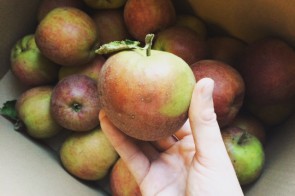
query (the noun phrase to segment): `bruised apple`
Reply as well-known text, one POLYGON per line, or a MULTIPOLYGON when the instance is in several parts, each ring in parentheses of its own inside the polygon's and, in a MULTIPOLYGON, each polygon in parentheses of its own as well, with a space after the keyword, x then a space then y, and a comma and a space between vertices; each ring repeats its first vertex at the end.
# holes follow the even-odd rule
POLYGON ((101 104, 111 122, 122 131, 130 136, 141 140, 150 141, 157 140, 161 138, 169 136, 179 129, 185 122, 188 116, 188 110, 195 82, 194 74, 186 62, 172 53, 161 51, 151 50, 151 45, 146 44, 150 46, 147 50, 141 48, 121 51, 108 58, 101 70, 98 83, 101 104))

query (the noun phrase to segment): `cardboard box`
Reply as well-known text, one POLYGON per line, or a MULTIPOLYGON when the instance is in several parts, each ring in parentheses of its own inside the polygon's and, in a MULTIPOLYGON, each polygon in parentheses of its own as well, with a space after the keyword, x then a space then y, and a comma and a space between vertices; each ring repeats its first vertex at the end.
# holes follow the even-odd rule
MULTIPOLYGON (((62 168, 56 151, 59 146, 58 140, 53 139, 40 142, 32 139, 23 134, 13 130, 13 125, 0 115, 0 195, 24 196, 45 195, 66 196, 64 195, 78 196, 85 195, 89 196, 94 195, 108 195, 107 187, 105 182, 97 183, 87 183, 78 180, 70 175, 62 168)), ((265 195, 294 195, 295 189, 295 131, 295 117, 294 115, 283 125, 273 129, 265 147, 266 155, 266 163, 264 171, 262 175, 257 182, 250 186, 245 191, 246 195, 262 196, 265 195)), ((0 33, 1 42, 0 49, 0 105, 6 101, 17 98, 25 89, 14 77, 9 70, 9 56, 12 45, 22 36, 33 32, 35 25, 36 10, 39 0, 24 1, 10 0, 0 0, 0 22, 1 26, 0 33)), ((62 138, 64 136, 57 136, 62 138)))

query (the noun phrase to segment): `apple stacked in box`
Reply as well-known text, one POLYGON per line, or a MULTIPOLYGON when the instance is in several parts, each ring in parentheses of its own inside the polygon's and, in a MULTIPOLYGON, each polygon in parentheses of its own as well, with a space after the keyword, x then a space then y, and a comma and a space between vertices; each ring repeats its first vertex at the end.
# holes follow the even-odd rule
POLYGON ((295 54, 293 48, 281 40, 271 38, 248 44, 228 35, 209 32, 205 23, 196 16, 179 12, 173 1, 167 0, 116 0, 112 1, 86 0, 66 0, 54 1, 42 0, 36 18, 37 24, 34 34, 25 35, 16 42, 11 51, 11 70, 16 79, 28 88, 18 97, 15 107, 19 119, 24 125, 28 134, 36 139, 43 139, 55 136, 64 131, 69 131, 70 135, 64 141, 59 152, 62 165, 71 175, 84 180, 102 180, 110 173, 110 185, 114 195, 140 195, 140 190, 128 169, 104 135, 99 125, 98 114, 102 107, 111 122, 123 132, 136 139, 147 141, 154 141, 170 135, 179 130, 188 118, 188 110, 195 82, 205 77, 211 77, 215 82, 213 97, 214 105, 224 142, 235 169, 241 185, 253 183, 262 174, 265 160, 264 146, 269 125, 278 125, 294 112, 295 88, 295 54))

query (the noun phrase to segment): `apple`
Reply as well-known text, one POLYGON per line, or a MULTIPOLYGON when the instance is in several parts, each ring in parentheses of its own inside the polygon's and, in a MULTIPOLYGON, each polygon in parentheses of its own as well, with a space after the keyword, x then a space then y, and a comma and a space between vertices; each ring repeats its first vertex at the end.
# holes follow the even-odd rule
POLYGON ((101 179, 105 177, 119 156, 113 147, 100 128, 96 128, 88 132, 75 132, 68 136, 63 142, 59 152, 61 162, 64 168, 71 174, 76 177, 80 179, 92 181, 101 179))
POLYGON ((236 126, 249 133, 256 137, 262 144, 265 144, 266 140, 266 131, 264 126, 262 122, 260 122, 260 120, 252 115, 247 113, 239 113, 234 119, 230 126, 236 126))
POLYGON ((15 44, 11 49, 10 58, 10 67, 12 72, 17 79, 23 84, 30 87, 36 86, 47 85, 57 82, 58 78, 58 73, 60 66, 54 63, 44 56, 40 51, 36 45, 35 38, 34 34, 29 34, 24 36, 19 40, 15 44))
POLYGON ((197 82, 198 81, 203 78, 207 77, 213 79, 215 82, 213 93, 214 108, 217 116, 217 120, 221 128, 231 123, 240 110, 244 102, 245 86, 243 79, 237 70, 231 66, 227 64, 220 61, 214 60, 201 60, 191 65, 191 68, 194 74, 197 82))
POLYGON ((53 90, 53 86, 39 86, 37 87, 33 87, 25 91, 18 97, 15 108, 16 108, 17 114, 18 117, 25 126, 25 129, 30 136, 36 138, 40 139, 49 138, 55 135, 64 129, 60 125, 56 123, 50 111, 50 102, 53 90))
POLYGON ((83 1, 79 0, 41 0, 38 7, 37 12, 37 20, 40 22, 49 12, 55 8, 60 7, 74 7, 80 9, 84 9, 85 7, 85 5, 83 1))
POLYGON ((256 180, 257 180, 263 171, 265 160, 265 156, 264 149, 260 141, 254 136, 238 127, 234 126, 229 126, 222 130, 222 137, 227 151, 233 165, 240 184, 244 186, 254 182, 256 180))
POLYGON ((113 196, 140 196, 142 195, 140 191, 139 187, 134 177, 130 171, 129 170, 124 161, 120 158, 119 158, 114 165, 110 173, 110 188, 113 196))
POLYGON ((200 37, 192 30, 186 27, 172 26, 160 31, 156 35, 156 39, 154 44, 153 49, 158 50, 166 51, 174 54, 178 56, 183 59, 186 63, 190 65, 198 61, 206 58, 208 54, 207 45, 205 41, 200 37))
POLYGON ((144 42, 145 36, 151 33, 156 33, 160 30, 164 29, 172 25, 176 22, 176 14, 174 6, 170 0, 151 0, 147 1, 143 0, 127 0, 124 9, 124 20, 126 24, 128 30, 132 37, 139 41, 144 42))
POLYGON ((97 35, 96 26, 92 18, 87 14, 83 11, 73 7, 59 7, 61 8, 56 8, 49 12, 43 20, 39 24, 36 29, 35 34, 36 43, 42 54, 54 62, 61 65, 66 66, 73 66, 82 65, 87 63, 92 60, 95 56, 95 52, 97 41, 97 35))
POLYGON ((59 70, 58 76, 59 80, 61 80, 66 77, 75 74, 83 74, 95 80, 96 82, 98 79, 99 73, 102 67, 106 60, 103 56, 99 55, 97 55, 93 60, 86 64, 81 66, 62 66, 59 70))
POLYGON ((91 8, 96 9, 114 9, 119 8, 124 6, 127 0, 84 0, 85 4, 91 8))
POLYGON ((192 94, 195 84, 194 74, 187 63, 179 57, 171 53, 151 49, 152 36, 148 35, 146 39, 147 41, 145 49, 139 48, 120 51, 108 58, 101 70, 98 83, 98 89, 100 96, 100 102, 110 121, 123 132, 128 135, 137 139, 148 141, 157 140, 168 136, 179 130, 186 120, 188 116, 188 110, 192 94))
POLYGON ((97 31, 99 35, 99 39, 101 44, 105 44, 110 42, 113 41, 119 41, 124 40, 130 38, 127 28, 125 24, 123 15, 123 11, 118 9, 113 9, 111 10, 99 10, 95 12, 92 16, 93 19, 97 27, 97 31))
POLYGON ((239 59, 239 63, 237 67, 238 70, 244 79, 246 85, 245 108, 249 110, 253 115, 258 117, 266 126, 274 126, 281 123, 294 112, 295 106, 295 82, 294 78, 295 74, 295 51, 287 43, 282 40, 275 38, 266 38, 253 43, 248 46, 243 56, 239 59))
POLYGON ((210 53, 210 59, 218 60, 226 63, 234 67, 236 66, 238 60, 243 53, 245 49, 248 46, 244 42, 236 38, 229 36, 214 36, 208 38, 207 43, 210 53))
POLYGON ((207 29, 204 22, 199 18, 195 15, 189 14, 177 14, 176 18, 176 22, 175 25, 189 28, 195 32, 200 38, 206 39, 207 35, 207 29))
POLYGON ((52 93, 51 104, 51 112, 53 117, 58 124, 67 129, 74 131, 89 131, 99 125, 99 120, 97 119, 100 109, 99 99, 98 95, 97 86, 97 82, 89 77, 81 74, 75 74, 64 78, 58 82, 54 88, 52 93))

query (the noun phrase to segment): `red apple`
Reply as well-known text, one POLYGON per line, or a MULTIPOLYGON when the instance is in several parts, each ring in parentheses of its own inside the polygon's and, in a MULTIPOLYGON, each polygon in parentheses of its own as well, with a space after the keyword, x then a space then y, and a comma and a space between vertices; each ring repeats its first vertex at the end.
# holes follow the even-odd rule
POLYGON ((92 61, 84 65, 80 66, 63 66, 59 69, 59 73, 58 75, 60 80, 68 76, 75 74, 82 74, 87 76, 95 80, 96 82, 98 79, 98 77, 101 69, 106 60, 103 56, 99 55, 97 55, 92 61))
POLYGON ((207 45, 205 41, 200 37, 192 30, 186 27, 174 26, 168 28, 163 30, 156 34, 156 39, 154 44, 153 49, 158 50, 166 51, 174 54, 178 56, 183 59, 186 63, 190 65, 198 61, 206 58, 208 54, 207 45))
POLYGON ((175 23, 176 19, 176 15, 174 6, 170 0, 148 0, 150 1, 142 0, 127 0, 124 9, 124 20, 126 24, 127 28, 129 32, 135 39, 139 41, 144 42, 145 36, 151 33, 155 33, 175 23))
POLYGON ((141 193, 139 187, 132 174, 129 170, 124 161, 120 158, 119 158, 114 165, 111 171, 110 176, 110 185, 111 191, 113 196, 141 196, 141 193))
POLYGON ((62 145, 59 153, 62 164, 65 169, 71 174, 76 177, 80 179, 87 180, 99 180, 105 177, 108 173, 110 169, 118 158, 118 154, 117 153, 100 128, 96 128, 88 132, 78 133, 73 133, 66 138, 62 145))
POLYGON ((265 160, 265 154, 264 149, 260 141, 254 136, 236 126, 229 126, 222 130, 222 137, 227 150, 229 156, 234 167, 236 174, 241 185, 247 185, 253 182, 258 179, 263 171, 265 160))
POLYGON ((267 38, 256 42, 249 45, 241 58, 237 68, 244 79, 246 85, 245 108, 249 110, 252 114, 256 116, 266 125, 273 126, 280 124, 295 111, 295 82, 294 78, 295 74, 295 51, 287 43, 281 40, 273 38, 267 38))
POLYGON ((100 94, 100 99, 102 106, 111 122, 129 136, 142 140, 152 141, 172 135, 175 131, 179 130, 186 120, 188 116, 188 110, 195 82, 195 78, 188 64, 174 54, 162 51, 150 50, 149 46, 147 50, 142 49, 124 50, 115 54, 108 58, 101 70, 99 78, 98 87, 100 94))
POLYGON ((95 12, 92 16, 93 19, 97 27, 97 31, 99 35, 99 39, 101 44, 105 44, 110 42, 113 41, 119 41, 124 40, 130 37, 124 21, 123 14, 122 10, 115 9, 113 10, 99 10, 95 12))
POLYGON ((83 9, 85 8, 85 4, 80 0, 41 0, 39 4, 39 6, 37 12, 37 20, 40 22, 49 12, 55 8, 60 7, 74 7, 79 9, 83 9))
POLYGON ((235 117, 238 113, 243 103, 245 91, 245 87, 243 79, 237 70, 227 64, 220 61, 214 60, 201 60, 191 65, 194 74, 197 82, 198 81, 203 78, 207 77, 213 79, 215 82, 215 86, 213 91, 213 95, 214 107, 217 117, 218 122, 220 127, 223 127, 229 124, 235 117))
POLYGON ((95 24, 92 18, 87 14, 81 10, 71 7, 63 7, 59 8, 56 8, 49 12, 43 20, 38 24, 35 34, 36 43, 42 54, 54 62, 61 65, 65 66, 69 66, 82 65, 87 63, 93 59, 95 55, 95 49, 97 41, 97 33, 95 24))
POLYGON ((59 81, 55 87, 52 94, 51 103, 51 112, 55 121, 63 127, 70 130, 75 131, 88 131, 94 128, 100 124, 97 118, 100 108, 98 93, 97 88, 97 82, 89 77, 81 74, 75 74, 67 77, 59 81))
POLYGON ((126 0, 84 0, 85 4, 91 8, 96 9, 114 9, 122 7, 126 2, 126 0))
POLYGON ((42 54, 36 45, 34 34, 26 35, 19 40, 17 42, 13 47, 11 51, 10 62, 11 71, 18 80, 23 84, 30 87, 37 86, 54 84, 58 79, 58 73, 60 66, 55 63, 51 61, 42 54))

